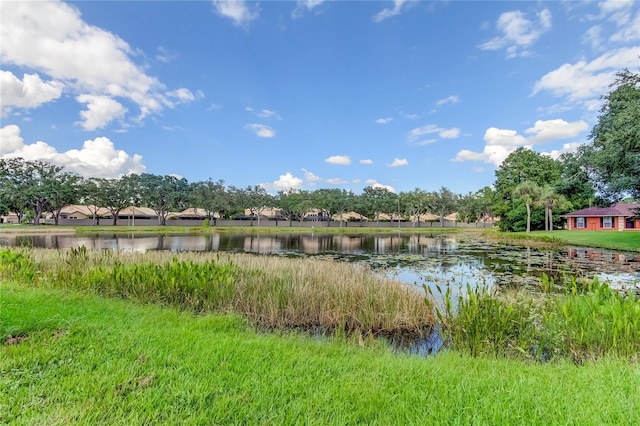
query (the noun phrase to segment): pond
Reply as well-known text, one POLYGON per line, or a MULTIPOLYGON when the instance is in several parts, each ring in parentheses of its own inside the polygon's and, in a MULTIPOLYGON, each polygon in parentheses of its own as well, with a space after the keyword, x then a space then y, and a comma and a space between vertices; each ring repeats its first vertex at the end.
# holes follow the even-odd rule
POLYGON ((640 286, 640 254, 571 247, 558 251, 519 247, 488 241, 474 234, 355 234, 343 235, 321 234, 284 234, 268 235, 215 233, 203 235, 154 235, 134 234, 95 235, 85 236, 55 234, 33 235, 0 234, 0 246, 22 246, 63 249, 82 246, 97 250, 118 250, 142 252, 153 250, 188 251, 218 251, 241 252, 293 257, 317 257, 364 264, 409 284, 428 285, 434 290, 436 285, 442 288, 451 287, 455 291, 468 286, 519 286, 538 283, 543 273, 559 281, 564 275, 592 279, 595 275, 602 281, 608 281, 612 287, 640 286))

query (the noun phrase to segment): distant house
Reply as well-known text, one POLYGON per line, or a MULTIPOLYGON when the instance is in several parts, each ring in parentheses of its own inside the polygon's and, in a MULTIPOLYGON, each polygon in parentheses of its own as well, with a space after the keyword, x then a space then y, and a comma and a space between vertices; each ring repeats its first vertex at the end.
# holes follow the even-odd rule
MULTIPOLYGON (((188 208, 180 212, 173 212, 168 214, 168 219, 189 220, 201 220, 209 218, 205 209, 199 208, 188 208)), ((212 213, 212 218, 220 218, 220 214, 217 212, 212 213)))
POLYGON ((368 221, 369 219, 365 216, 353 211, 349 211, 342 214, 342 215, 338 214, 334 214, 332 217, 333 222, 334 221, 368 221))
POLYGON ((10 212, 6 215, 2 216, 0 216, 0 223, 11 224, 17 224, 19 223, 18 216, 15 212, 10 212))
POLYGON ((94 215, 98 217, 106 217, 112 215, 108 209, 91 205, 69 205, 60 209, 59 216, 60 219, 89 219, 94 217, 94 215))
POLYGON ((633 230, 640 231, 640 221, 635 217, 636 213, 635 210, 640 208, 640 204, 629 204, 619 203, 609 207, 592 207, 566 214, 561 217, 567 218, 567 229, 572 230, 589 230, 593 231, 610 230, 624 231, 633 230))

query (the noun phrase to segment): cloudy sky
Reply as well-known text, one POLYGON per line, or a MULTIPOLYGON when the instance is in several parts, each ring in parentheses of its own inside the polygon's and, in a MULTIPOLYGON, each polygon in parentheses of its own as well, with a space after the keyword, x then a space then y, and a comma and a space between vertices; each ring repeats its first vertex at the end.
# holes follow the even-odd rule
POLYGON ((515 1, 321 1, 211 1, 28 2, 1 1, 0 67, 1 105, 0 156, 52 161, 84 176, 116 177, 129 173, 175 174, 192 182, 210 178, 241 187, 262 183, 271 193, 281 189, 345 188, 360 192, 366 185, 384 185, 397 192, 420 188, 435 191, 443 185, 461 194, 493 183, 495 170, 512 150, 522 146, 554 156, 585 143, 598 115, 601 98, 619 69, 640 70, 640 2, 515 1))

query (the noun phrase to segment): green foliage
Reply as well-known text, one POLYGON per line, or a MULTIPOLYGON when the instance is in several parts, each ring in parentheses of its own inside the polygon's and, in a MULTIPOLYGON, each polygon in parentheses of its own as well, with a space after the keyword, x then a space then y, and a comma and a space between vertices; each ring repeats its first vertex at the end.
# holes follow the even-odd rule
POLYGON ((0 280, 11 280, 31 282, 36 283, 38 271, 37 266, 32 259, 29 251, 24 249, 0 249, 0 280))
POLYGON ((49 278, 56 286, 84 290, 92 290, 107 296, 136 300, 145 303, 160 303, 196 312, 211 311, 229 306, 233 295, 233 285, 239 273, 233 264, 219 265, 213 260, 197 263, 190 261, 179 261, 175 258, 170 262, 164 264, 142 263, 127 265, 119 262, 106 253, 97 256, 90 254, 83 245, 78 249, 71 248, 63 258, 65 267, 57 268, 49 278))
MULTIPOLYGON (((525 202, 518 200, 513 202, 513 206, 500 221, 499 225, 499 229, 504 232, 526 232, 527 228, 527 214, 525 202)), ((544 229, 544 213, 542 209, 533 207, 531 210, 531 220, 530 225, 532 230, 537 230, 544 229)))
MULTIPOLYGON (((577 281, 574 277, 559 285, 546 275, 541 278, 540 294, 532 294, 529 289, 511 291, 489 290, 485 288, 468 289, 457 299, 457 310, 453 311, 450 291, 444 294, 445 308, 436 312, 452 348, 472 356, 512 357, 547 361, 553 358, 569 358, 578 363, 607 356, 620 357, 631 360, 640 360, 640 300, 635 292, 622 293, 595 279, 591 281, 577 281)), ((425 287, 430 298, 430 291, 425 287)))
POLYGON ((141 204, 151 207, 158 216, 158 224, 162 226, 166 224, 168 214, 172 211, 180 211, 187 207, 188 184, 186 179, 168 175, 163 176, 145 173, 138 175, 129 175, 132 185, 138 190, 137 194, 141 204))
POLYGON ((27 161, 21 158, 10 158, 8 159, 0 159, 0 202, 4 209, 16 212, 20 217, 29 212, 33 213, 33 221, 35 225, 39 225, 42 215, 46 212, 57 213, 60 208, 77 200, 78 196, 77 189, 79 178, 75 175, 64 172, 62 167, 42 161, 27 161))
POLYGON ((494 184, 496 192, 496 200, 494 206, 494 213, 501 218, 500 227, 502 231, 513 231, 515 223, 521 220, 510 213, 515 206, 512 201, 520 196, 515 194, 516 187, 524 182, 530 182, 538 186, 553 185, 560 180, 563 165, 558 161, 525 148, 518 148, 508 156, 496 172, 496 180, 494 184))
MULTIPOLYGON (((143 303, 158 303, 195 312, 217 311, 238 313, 250 319, 259 326, 272 329, 299 328, 305 330, 321 330, 328 333, 341 329, 347 333, 368 336, 402 333, 421 336, 434 325, 429 310, 425 308, 419 293, 401 283, 362 271, 347 264, 314 260, 259 258, 252 256, 225 256, 223 262, 219 257, 177 254, 168 259, 169 253, 141 258, 110 251, 92 252, 83 246, 58 253, 56 257, 49 256, 34 264, 14 261, 10 276, 20 282, 31 283, 31 271, 39 270, 39 284, 69 289, 95 292, 105 296, 136 300, 143 303), (242 260, 241 266, 231 259, 242 260)), ((36 251, 40 256, 47 251, 36 251)))
POLYGON ((603 97, 605 101, 601 109, 601 114, 590 135, 591 143, 581 147, 582 164, 586 167, 601 193, 611 200, 616 200, 627 194, 636 197, 640 197, 640 75, 625 69, 617 73, 616 81, 611 85, 612 90, 603 97))

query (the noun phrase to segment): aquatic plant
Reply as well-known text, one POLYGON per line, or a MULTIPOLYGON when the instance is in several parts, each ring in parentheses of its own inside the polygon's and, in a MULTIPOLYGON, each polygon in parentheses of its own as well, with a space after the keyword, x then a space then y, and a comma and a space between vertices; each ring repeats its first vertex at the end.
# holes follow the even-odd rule
MULTIPOLYGON (((516 289, 505 290, 467 287, 467 291, 459 295, 454 311, 450 288, 443 295, 441 288, 437 289, 444 298, 444 307, 427 302, 435 312, 451 348, 473 356, 488 355, 498 357, 517 357, 545 361, 559 357, 568 357, 577 363, 607 356, 616 356, 640 361, 640 300, 635 292, 624 293, 611 288, 605 283, 600 283, 597 278, 589 281, 568 278, 560 286, 544 274, 540 282, 540 291, 536 293, 528 290, 516 289)), ((430 296, 426 300, 433 300, 430 287, 424 286, 425 290, 430 296)))
MULTIPOLYGON (((236 312, 245 316, 261 327, 270 328, 293 328, 331 332, 339 330, 347 334, 355 333, 361 336, 407 334, 420 337, 429 332, 433 324, 431 312, 424 304, 422 295, 414 288, 398 281, 377 275, 366 267, 325 260, 279 258, 240 254, 178 253, 155 252, 144 254, 105 251, 95 252, 81 248, 61 251, 33 250, 24 254, 41 272, 40 285, 96 292, 108 296, 135 300, 145 303, 160 303, 199 313, 209 311, 236 312)), ((21 282, 18 275, 14 274, 13 278, 21 282)), ((15 264, 14 269, 19 270, 22 266, 15 264)))

